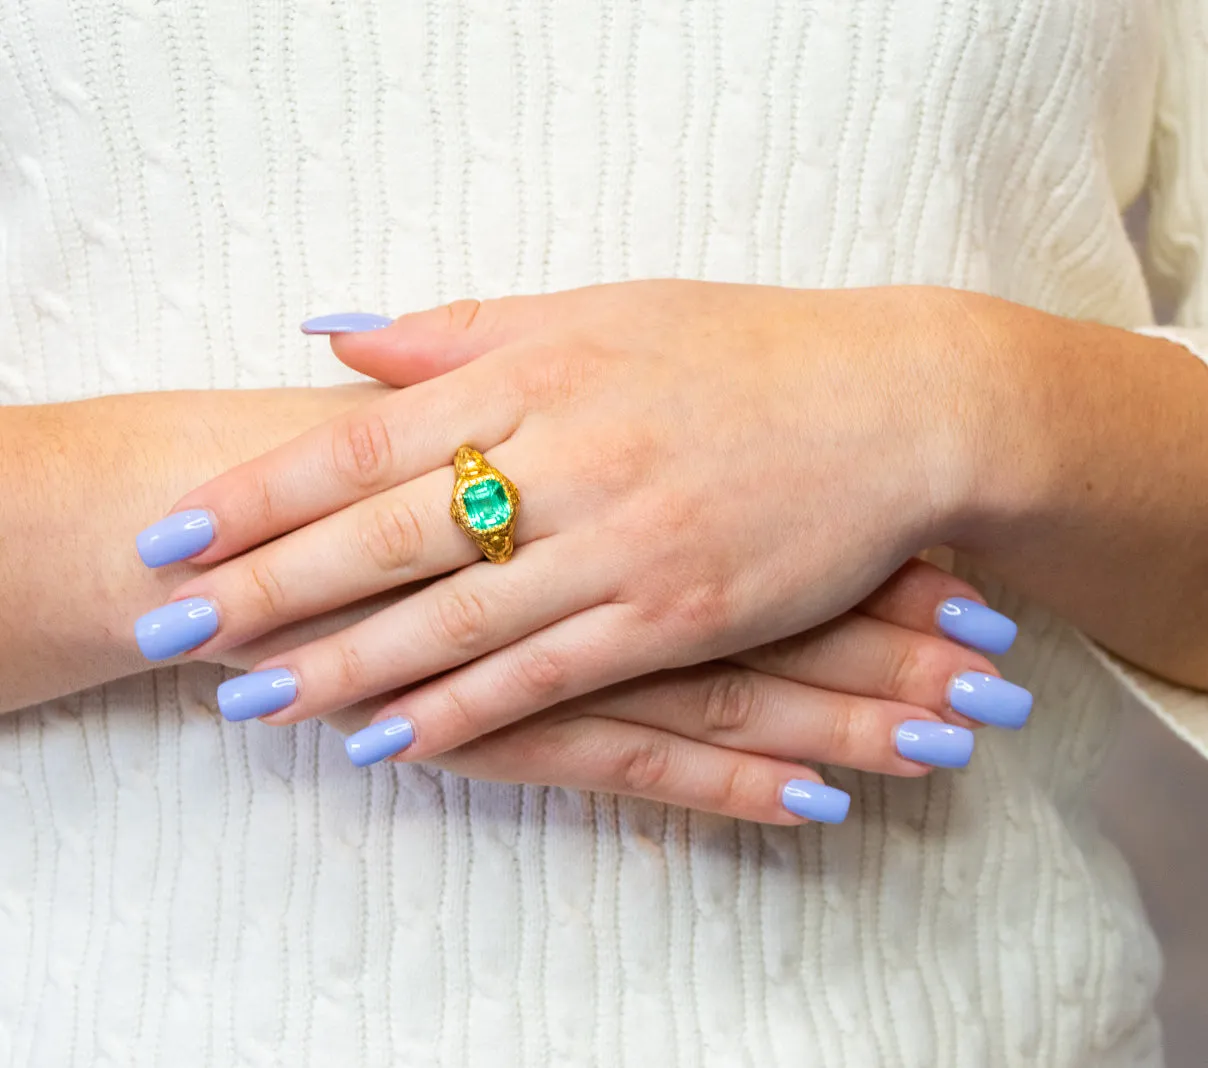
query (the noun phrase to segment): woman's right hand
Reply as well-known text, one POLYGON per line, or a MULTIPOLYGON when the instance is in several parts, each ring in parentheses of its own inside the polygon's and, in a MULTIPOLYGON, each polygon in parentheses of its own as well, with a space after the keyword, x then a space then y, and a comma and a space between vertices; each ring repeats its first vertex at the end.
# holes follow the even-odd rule
MULTIPOLYGON (((916 559, 902 568, 862 605, 823 627, 720 661, 650 675, 570 701, 439 756, 432 763, 467 777, 623 794, 747 820, 792 825, 805 819, 839 823, 846 815, 850 797, 797 760, 905 777, 925 776, 934 766, 960 767, 969 761, 977 721, 1018 728, 1031 710, 1031 694, 999 678, 991 663, 943 632, 975 642, 988 627, 997 650, 1013 635, 1014 625, 982 604, 975 590, 948 573, 916 559)), ((389 695, 325 718, 344 733, 359 732, 346 742, 357 763, 373 762, 374 727, 365 726, 389 695)))

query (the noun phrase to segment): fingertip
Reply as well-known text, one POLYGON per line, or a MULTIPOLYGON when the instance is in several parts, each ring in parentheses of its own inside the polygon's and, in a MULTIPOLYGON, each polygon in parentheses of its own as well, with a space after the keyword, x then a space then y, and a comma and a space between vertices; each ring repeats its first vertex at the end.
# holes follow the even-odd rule
POLYGON ((442 343, 423 322, 426 313, 411 313, 393 321, 389 327, 369 332, 333 334, 329 339, 331 349, 336 358, 351 369, 392 386, 405 387, 433 378, 466 362, 447 342, 442 343))

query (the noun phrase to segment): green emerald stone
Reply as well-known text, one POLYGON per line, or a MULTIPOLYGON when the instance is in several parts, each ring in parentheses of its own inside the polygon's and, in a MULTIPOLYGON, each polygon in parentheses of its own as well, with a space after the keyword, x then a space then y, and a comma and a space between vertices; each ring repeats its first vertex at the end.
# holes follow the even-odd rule
POLYGON ((511 503, 502 484, 496 478, 487 478, 466 488, 462 494, 462 500, 470 525, 478 531, 485 531, 503 525, 511 517, 511 503))

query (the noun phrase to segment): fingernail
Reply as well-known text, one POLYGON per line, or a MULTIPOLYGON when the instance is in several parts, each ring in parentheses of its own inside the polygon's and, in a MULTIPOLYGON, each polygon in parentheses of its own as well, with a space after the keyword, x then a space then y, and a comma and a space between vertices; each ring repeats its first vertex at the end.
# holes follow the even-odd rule
POLYGON ((963 598, 952 598, 942 603, 937 611, 937 626, 947 635, 962 643, 986 652, 997 654, 1006 652, 1014 641, 1018 631, 1017 625, 1007 617, 978 602, 963 598))
POLYGON ((906 759, 936 767, 947 768, 964 768, 971 758, 974 746, 974 735, 972 731, 962 727, 933 721, 909 720, 899 725, 895 732, 895 745, 899 754, 906 759))
POLYGON ((850 795, 841 790, 807 780, 790 780, 782 790, 782 803, 787 810, 796 815, 814 821, 834 824, 842 822, 846 818, 850 805, 850 795))
POLYGON ((1028 719, 1033 703, 1033 695, 1026 689, 996 676, 972 672, 967 672, 956 677, 950 685, 948 697, 951 708, 970 718, 989 725, 1014 729, 1021 728, 1028 719))
POLYGON ((279 668, 246 674, 222 683, 217 690, 217 699, 220 712, 228 721, 236 722, 260 717, 284 708, 293 702, 297 694, 296 678, 288 670, 279 668))
POLYGON ((199 553, 212 542, 214 535, 213 516, 206 510, 195 509, 172 514, 143 530, 136 538, 137 551, 146 567, 155 568, 186 559, 199 553))
POLYGON ((168 659, 196 647, 214 635, 218 626, 218 618, 214 605, 202 598, 196 597, 166 604, 142 616, 135 624, 136 641, 143 655, 153 661, 168 659))
POLYGON ((393 320, 388 317, 371 313, 355 312, 344 312, 315 317, 307 320, 301 324, 300 330, 306 334, 319 334, 326 335, 363 332, 375 330, 391 325, 393 320))
POLYGON ((411 745, 414 739, 414 730, 410 721, 399 716, 378 722, 345 738, 346 753, 354 765, 361 767, 370 765, 403 751, 411 745))

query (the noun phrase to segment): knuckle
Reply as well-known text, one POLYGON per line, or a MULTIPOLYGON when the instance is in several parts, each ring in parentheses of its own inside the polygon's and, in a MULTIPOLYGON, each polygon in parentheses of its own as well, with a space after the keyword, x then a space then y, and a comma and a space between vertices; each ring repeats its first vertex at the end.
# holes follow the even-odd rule
POLYGON ((479 646, 486 634, 489 620, 485 605, 480 597, 471 590, 451 588, 438 597, 435 603, 436 625, 442 640, 449 641, 457 650, 472 650, 479 646))
POLYGON ((261 530, 272 530, 275 526, 275 518, 276 510, 272 492, 268 482, 264 477, 258 476, 255 481, 255 502, 256 521, 261 530))
POLYGON ((592 481, 604 493, 626 493, 648 481, 650 472, 659 463, 658 448, 650 431, 643 426, 630 424, 623 427, 621 433, 606 436, 598 435, 589 442, 594 456, 591 473, 592 481))
POLYGON ((731 763, 725 774, 713 782, 709 804, 714 811, 730 815, 743 815, 749 807, 749 793, 747 777, 744 773, 744 761, 737 757, 731 763))
POLYGON ((445 306, 448 321, 447 325, 450 330, 460 332, 468 331, 472 327, 482 308, 482 301, 471 298, 455 300, 445 306))
POLYGON ((880 711, 880 704, 876 700, 862 697, 851 697, 842 702, 830 721, 825 753, 817 758, 824 763, 832 763, 867 770, 879 767, 886 750, 888 731, 884 731, 884 720, 880 711))
POLYGON ((856 740, 855 722, 857 701, 851 700, 844 703, 831 718, 826 743, 825 755, 819 759, 829 763, 845 763, 848 756, 853 750, 856 740))
POLYGON ((348 417, 335 437, 333 453, 333 463, 338 475, 354 486, 361 489, 377 487, 385 481, 392 467, 393 450, 390 430, 384 417, 376 412, 361 412, 348 417))
POLYGON ((346 695, 352 693, 361 694, 370 692, 369 671, 363 658, 352 643, 344 641, 337 644, 334 653, 334 673, 342 694, 346 695))
POLYGON ((912 640, 891 642, 887 644, 882 674, 883 695, 887 697, 897 697, 908 692, 916 681, 922 668, 922 655, 920 643, 912 640))
POLYGON ((467 741, 478 738, 483 731, 470 705, 462 694, 455 686, 449 686, 445 693, 441 716, 441 733, 447 736, 467 741))
POLYGON ((620 760, 616 778, 626 792, 647 796, 657 793, 666 781, 673 759, 671 739, 660 736, 653 736, 642 741, 624 753, 620 760))
POLYGON ((266 560, 258 560, 252 564, 249 574, 249 581, 256 591, 257 609, 259 615, 263 617, 280 617, 286 613, 288 598, 284 588, 271 565, 266 560))
POLYGON ((693 587, 679 592, 673 600, 673 614, 691 635, 707 638, 726 633, 732 618, 732 609, 724 586, 719 582, 700 582, 693 587))
POLYGON ((585 387, 600 375, 601 356, 586 345, 576 344, 571 352, 562 347, 553 348, 534 359, 524 377, 523 390, 527 402, 533 406, 554 405, 572 400, 583 393, 585 387))
POLYGON ((360 540, 365 553, 381 572, 390 573, 405 570, 422 556, 423 538, 422 526, 413 507, 405 501, 382 502, 374 507, 361 530, 360 540))
POLYGON ((563 692, 566 686, 568 673, 561 658, 538 646, 531 645, 517 652, 515 662, 515 672, 521 688, 525 695, 532 698, 547 698, 563 692))
POLYGON ((755 678, 751 673, 738 670, 728 670, 716 673, 706 684, 703 708, 704 727, 711 734, 731 734, 742 733, 748 729, 756 714, 759 701, 755 678))

